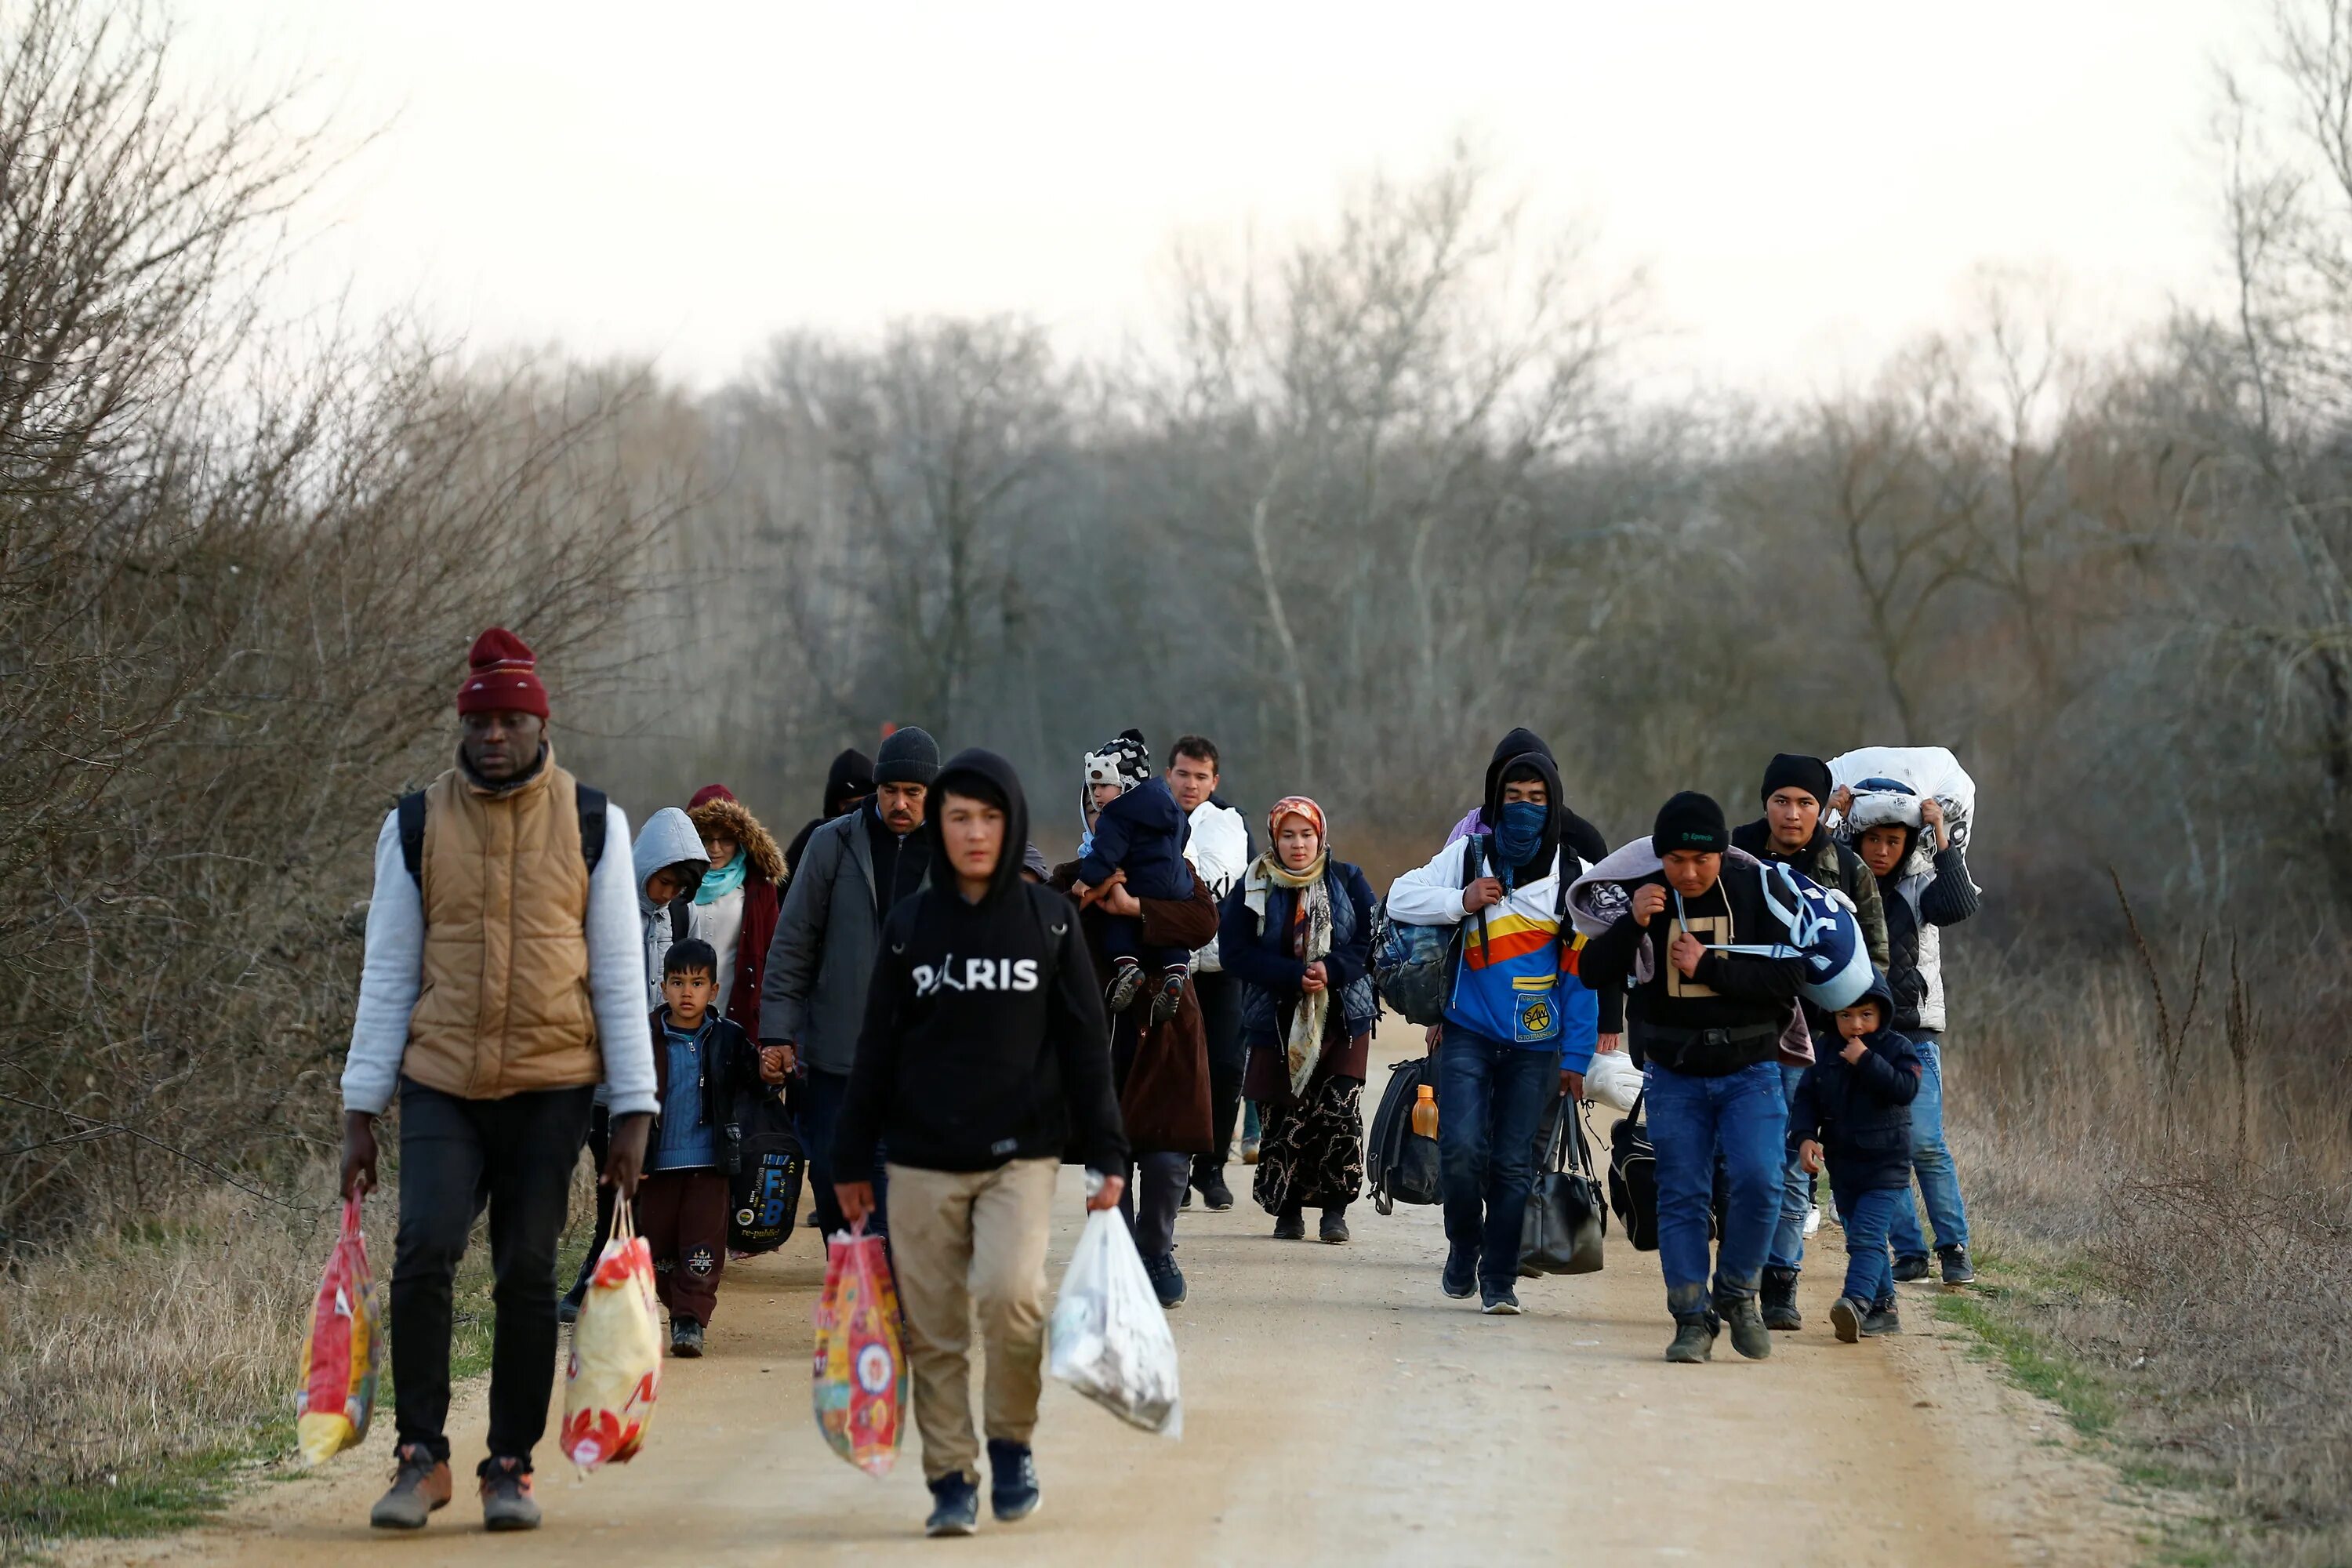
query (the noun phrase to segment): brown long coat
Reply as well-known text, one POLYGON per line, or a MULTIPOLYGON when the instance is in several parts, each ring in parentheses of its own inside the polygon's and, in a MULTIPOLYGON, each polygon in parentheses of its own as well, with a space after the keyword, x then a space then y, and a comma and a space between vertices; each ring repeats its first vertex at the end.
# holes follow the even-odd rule
MULTIPOLYGON (((1189 976, 1179 1008, 1167 1026, 1146 1030, 1148 1000, 1113 1019, 1112 1047, 1115 1081, 1131 1152, 1206 1153, 1213 1149, 1213 1114, 1204 1025, 1189 976)), ((1192 899, 1179 900, 1140 899, 1141 942, 1146 945, 1197 949, 1215 938, 1219 922, 1216 904, 1196 877, 1192 899)), ((1098 907, 1084 910, 1080 922, 1101 984, 1108 985, 1112 967, 1103 950, 1103 917, 1098 907)), ((1076 879, 1076 861, 1055 868, 1051 884, 1066 892, 1076 879)))

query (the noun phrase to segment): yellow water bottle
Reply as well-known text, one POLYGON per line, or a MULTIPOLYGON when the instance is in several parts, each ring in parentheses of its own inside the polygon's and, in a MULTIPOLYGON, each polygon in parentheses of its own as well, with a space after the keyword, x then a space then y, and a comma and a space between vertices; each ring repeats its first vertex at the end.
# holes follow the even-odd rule
POLYGON ((1438 1134, 1438 1108, 1432 1085, 1423 1084, 1418 1087, 1417 1098, 1411 1113, 1412 1128, 1414 1135, 1434 1139, 1438 1134))

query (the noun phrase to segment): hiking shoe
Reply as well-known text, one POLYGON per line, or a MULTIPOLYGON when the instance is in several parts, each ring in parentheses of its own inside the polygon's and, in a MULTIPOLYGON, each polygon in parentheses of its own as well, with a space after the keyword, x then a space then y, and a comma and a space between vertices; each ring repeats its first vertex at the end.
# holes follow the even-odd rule
POLYGON ((1261 1141, 1256 1138, 1244 1138, 1240 1144, 1240 1161, 1246 1165, 1256 1165, 1260 1159, 1261 1141))
POLYGON ((1123 1013, 1132 1007, 1141 990, 1143 974, 1140 965, 1132 959, 1114 960, 1115 973, 1106 989, 1105 997, 1107 1009, 1113 1014, 1123 1013))
POLYGON ((1799 1273, 1794 1268, 1767 1268, 1762 1280, 1759 1300, 1762 1319, 1767 1329, 1778 1331, 1795 1331, 1802 1328, 1802 1320, 1795 1297, 1799 1273))
POLYGON ((1441 1279, 1442 1289, 1447 1297, 1457 1300, 1469 1298, 1477 1289, 1475 1276, 1478 1253, 1474 1249, 1454 1247, 1450 1248, 1441 1279))
POLYGON ((559 1324, 569 1325, 576 1322, 584 1297, 584 1287, 577 1287, 559 1299, 557 1313, 559 1324))
POLYGON ((423 1444, 412 1444, 397 1447, 392 1486, 372 1509, 370 1522, 375 1528, 411 1530, 423 1528, 431 1512, 447 1505, 453 1494, 453 1480, 447 1462, 435 1458, 423 1444))
POLYGON ((1318 1233, 1320 1240, 1327 1244, 1339 1245, 1349 1242, 1350 1233, 1343 1211, 1339 1209, 1328 1209, 1323 1212, 1318 1233))
POLYGON ((1482 1289, 1482 1311, 1485 1315, 1509 1316, 1522 1315, 1522 1309, 1514 1292, 1507 1289, 1482 1289))
POLYGON ((1213 1168, 1195 1174, 1187 1193, 1188 1200, 1191 1192, 1197 1190, 1206 1209, 1212 1212, 1227 1212, 1234 1206, 1234 1195, 1226 1184, 1220 1168, 1213 1168))
POLYGON ((702 1324, 689 1318, 678 1317, 671 1319, 670 1353, 674 1358, 698 1359, 704 1355, 704 1331, 702 1324))
POLYGON ((1718 1330, 1711 1315, 1703 1317, 1677 1319, 1677 1331, 1665 1353, 1665 1361, 1681 1363, 1703 1363, 1711 1360, 1712 1344, 1718 1330))
POLYGON ((1155 1258, 1144 1259, 1146 1271, 1153 1286, 1158 1301, 1164 1310, 1173 1310, 1185 1300, 1187 1293, 1184 1278, 1171 1252, 1155 1258))
POLYGON ((1807 1213, 1803 1222, 1801 1235, 1806 1237, 1811 1237, 1816 1235, 1822 1227, 1823 1221, 1822 1212, 1817 1204, 1809 1205, 1807 1213))
POLYGON ((1275 1238, 1282 1240, 1303 1240, 1305 1234, 1303 1212, 1296 1208, 1288 1208, 1277 1214, 1274 1232, 1275 1238))
POLYGON ((991 1475, 991 1503, 993 1515, 1000 1522, 1013 1522, 1028 1517, 1037 1510, 1042 1500, 1031 1447, 1002 1439, 990 1439, 987 1444, 991 1475))
POLYGON ((1150 1026, 1156 1028, 1166 1025, 1172 1020, 1181 1007, 1185 976, 1182 972, 1171 972, 1152 997, 1150 1015, 1150 1026))
POLYGON ((509 1458, 485 1460, 478 1477, 485 1530, 495 1531, 526 1531, 540 1527, 542 1514, 532 1495, 532 1478, 526 1460, 509 1458))
POLYGON ((1948 1286, 1966 1285, 1975 1281, 1976 1276, 1965 1245, 1938 1247, 1937 1256, 1940 1264, 1942 1282, 1948 1286))
POLYGON ((1895 1303, 1891 1298, 1873 1306, 1862 1321, 1860 1331, 1864 1337, 1899 1336, 1904 1332, 1895 1303))
POLYGON ((929 1482, 929 1487, 935 1505, 926 1522, 926 1534, 930 1537, 971 1536, 976 1532, 979 1510, 979 1489, 976 1482, 960 1471, 929 1482))
POLYGON ((1928 1258, 1924 1255, 1903 1255, 1896 1258, 1893 1266, 1893 1279, 1897 1282, 1915 1282, 1927 1279, 1929 1272, 1928 1258))
POLYGON ((1843 1343, 1856 1343, 1864 1331, 1864 1325, 1871 1309, 1849 1297, 1841 1295, 1830 1310, 1831 1321, 1837 1340, 1843 1343))
POLYGON ((1743 1357, 1752 1360, 1768 1359, 1771 1352, 1771 1342, 1756 1298, 1744 1298, 1718 1304, 1718 1314, 1729 1331, 1733 1347, 1743 1357))

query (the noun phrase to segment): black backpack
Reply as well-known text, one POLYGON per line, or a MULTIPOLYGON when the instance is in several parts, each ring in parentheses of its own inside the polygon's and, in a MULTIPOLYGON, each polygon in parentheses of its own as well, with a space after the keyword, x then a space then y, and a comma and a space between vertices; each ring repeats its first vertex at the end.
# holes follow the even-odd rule
POLYGON ((1646 1092, 1643 1092, 1627 1116, 1617 1121, 1612 1128, 1609 1183, 1610 1203, 1624 1228, 1628 1241, 1638 1251, 1655 1251, 1658 1247, 1658 1196, 1655 1171, 1655 1155, 1643 1116, 1646 1092))
POLYGON ((806 1166, 805 1152, 792 1126, 790 1115, 779 1102, 765 1097, 747 1097, 738 1121, 726 1129, 727 1163, 730 1185, 729 1247, 738 1253, 761 1254, 779 1248, 791 1236, 799 1212, 806 1166))
POLYGON ((1392 1064, 1391 1075, 1371 1124, 1366 1150, 1366 1173, 1376 1209, 1382 1215, 1392 1213, 1395 1203, 1435 1205, 1444 1198, 1437 1140, 1414 1133, 1411 1115, 1422 1085, 1429 1085, 1434 1097, 1437 1083, 1436 1058, 1424 1056, 1392 1064))

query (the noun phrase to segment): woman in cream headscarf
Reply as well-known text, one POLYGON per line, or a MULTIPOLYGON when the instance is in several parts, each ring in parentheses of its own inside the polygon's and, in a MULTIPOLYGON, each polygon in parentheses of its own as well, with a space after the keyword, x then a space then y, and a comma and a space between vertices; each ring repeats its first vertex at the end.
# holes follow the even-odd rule
POLYGON ((1304 795, 1278 801, 1268 815, 1270 849, 1257 858, 1222 905, 1219 942, 1223 968, 1242 984, 1242 1032, 1248 1052, 1243 1092, 1263 1106, 1263 1136, 1253 1195, 1276 1219, 1277 1238, 1304 1239, 1304 1207, 1321 1208, 1320 1239, 1338 1244, 1349 1238, 1344 1210, 1361 1192, 1364 1134, 1360 1101, 1377 1005, 1369 973, 1373 895, 1360 868, 1329 857, 1323 811, 1304 795))

